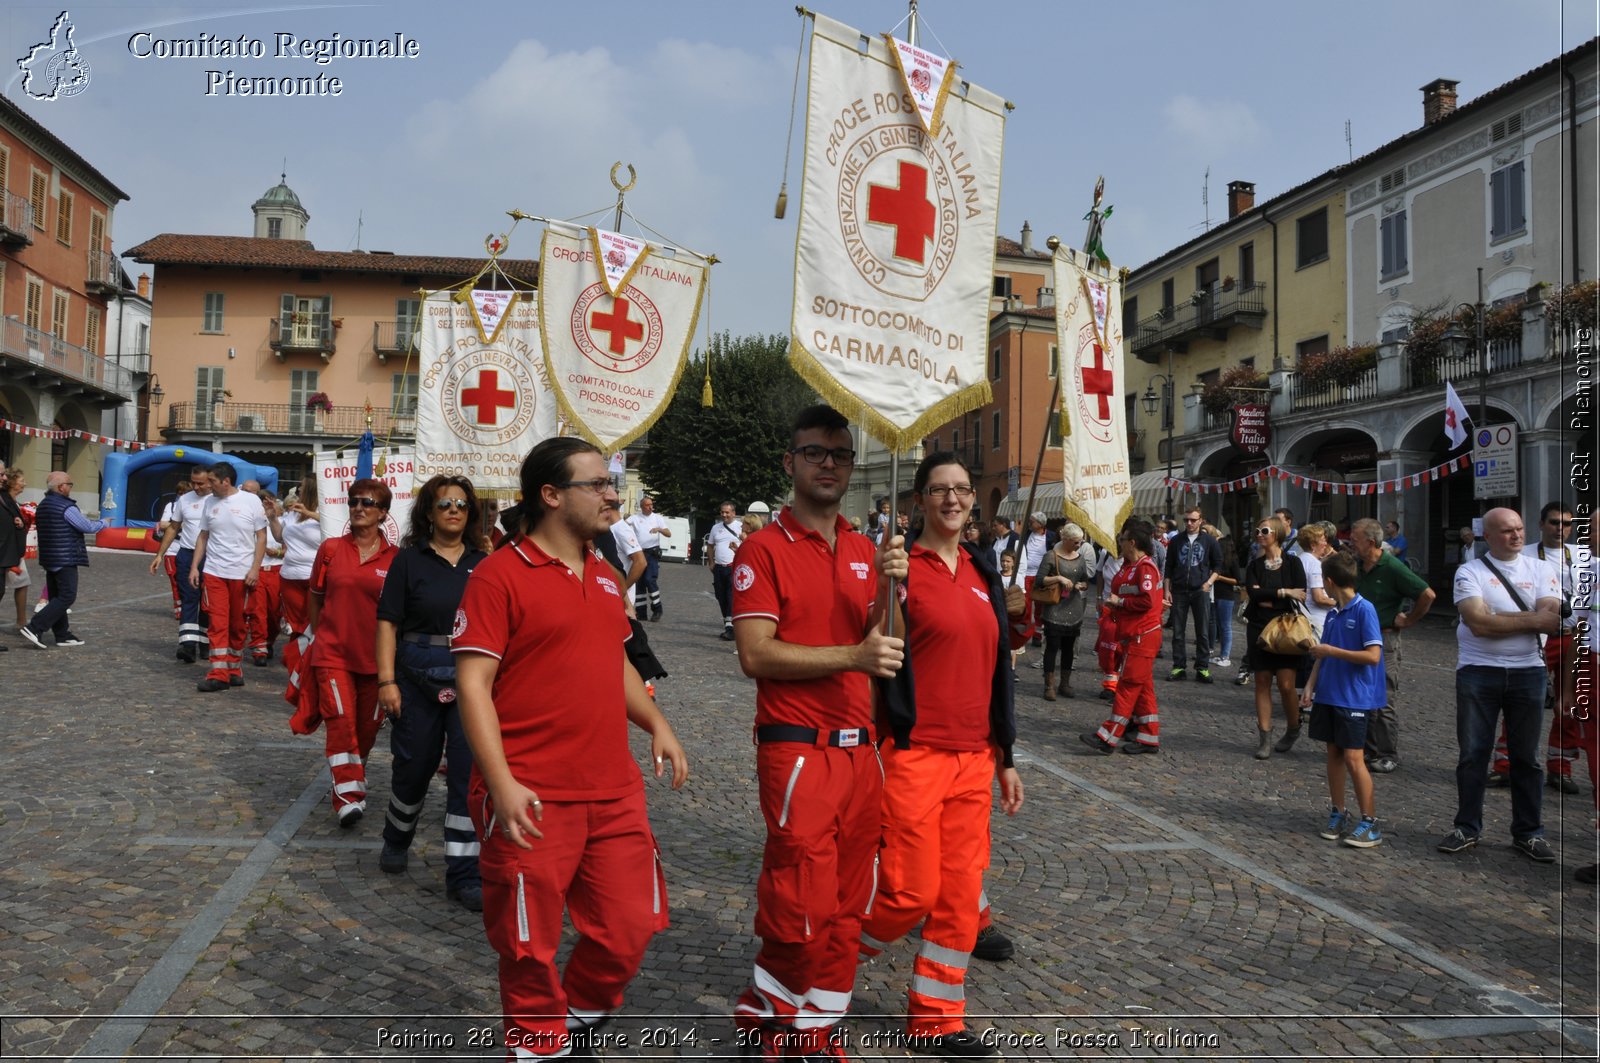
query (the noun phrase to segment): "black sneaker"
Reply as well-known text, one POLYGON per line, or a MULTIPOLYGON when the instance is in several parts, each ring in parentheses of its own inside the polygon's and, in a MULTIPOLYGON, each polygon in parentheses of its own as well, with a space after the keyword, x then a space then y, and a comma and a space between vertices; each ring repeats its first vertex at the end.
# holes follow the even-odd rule
POLYGON ((1199 668, 1197 671, 1197 681, 1203 684, 1211 684, 1213 681, 1209 668, 1199 668))
POLYGON ((1553 863, 1556 859, 1556 855, 1547 840, 1542 836, 1532 836, 1526 838, 1514 839, 1512 844, 1515 849, 1536 862, 1543 863, 1553 863))
POLYGON ((1175 667, 1169 672, 1168 681, 1185 681, 1187 678, 1186 670, 1182 667, 1175 667))
POLYGON ((197 656, 193 643, 183 643, 178 649, 176 653, 176 659, 184 663, 189 664, 195 663, 197 656))
POLYGON ((995 925, 991 924, 979 931, 972 953, 972 957, 989 962, 1005 962, 1012 958, 1015 950, 1013 942, 995 925))
POLYGON ((1152 754, 1159 754, 1161 748, 1157 745, 1151 745, 1140 741, 1132 740, 1121 743, 1121 753, 1129 755, 1152 754))
POLYGON ((56 644, 59 647, 75 647, 85 645, 85 641, 74 634, 69 632, 67 636, 57 639, 56 644))
POLYGON ((993 1059, 999 1056, 998 1049, 967 1027, 950 1033, 928 1036, 913 1036, 907 1039, 907 1045, 922 1054, 951 1058, 968 1059, 993 1059))
POLYGON ((1580 787, 1571 777, 1552 773, 1547 778, 1547 786, 1567 794, 1576 794, 1580 792, 1580 787))
POLYGON ((1462 828, 1457 827, 1449 834, 1440 840, 1436 847, 1439 852, 1450 854, 1457 853, 1476 846, 1479 840, 1477 835, 1467 835, 1462 828))
POLYGON ((468 911, 475 912, 483 912, 483 894, 481 884, 477 883, 469 883, 458 887, 447 887, 446 895, 448 899, 459 904, 468 911))
POLYGON ((725 627, 722 633, 719 637, 721 641, 731 642, 735 640, 733 629, 730 627, 725 627))
POLYGON ((1086 732, 1079 735, 1080 741, 1087 745, 1097 753, 1108 756, 1115 753, 1115 747, 1107 743, 1094 732, 1086 732))
POLYGON ((236 688, 242 688, 245 684, 241 674, 230 674, 228 681, 228 686, 236 688))
POLYGON ((207 677, 200 680, 197 685, 196 689, 200 692, 212 692, 223 691, 229 689, 230 684, 224 680, 211 678, 207 677))
POLYGON ((381 871, 390 874, 402 873, 406 869, 408 862, 408 850, 385 840, 379 857, 378 864, 381 871))

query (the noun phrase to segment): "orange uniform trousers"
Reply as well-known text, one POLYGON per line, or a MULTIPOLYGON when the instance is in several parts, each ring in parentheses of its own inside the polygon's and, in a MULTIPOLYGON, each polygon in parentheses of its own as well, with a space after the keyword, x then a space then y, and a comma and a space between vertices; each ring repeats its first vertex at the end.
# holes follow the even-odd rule
POLYGON ((1157 628, 1129 640, 1120 672, 1112 714, 1100 727, 1095 734, 1110 746, 1119 745, 1130 726, 1136 733, 1133 740, 1152 747, 1159 747, 1159 716, 1152 673, 1155 659, 1162 643, 1162 630, 1157 628))
POLYGON ((600 1024, 621 1006, 624 990, 639 969, 653 933, 668 926, 667 896, 658 851, 648 822, 643 788, 630 795, 610 801, 580 802, 544 801, 537 824, 544 838, 528 838, 532 850, 519 849, 493 822, 495 812, 482 779, 475 774, 467 802, 480 842, 479 864, 484 894, 483 920, 488 940, 499 957, 499 975, 508 1059, 567 1055, 569 1033, 600 1024), (563 972, 556 965, 565 911, 579 935, 563 972))
POLYGON ((377 674, 359 674, 340 669, 319 667, 313 663, 312 672, 317 687, 318 705, 324 723, 325 753, 333 778, 333 810, 342 818, 353 813, 344 810, 353 806, 364 812, 366 793, 365 764, 383 723, 383 715, 377 699, 377 674))
POLYGON ((208 678, 226 682, 233 676, 242 676, 240 667, 246 632, 246 612, 250 593, 243 579, 227 579, 203 572, 202 601, 208 624, 207 632, 210 645, 208 678))
POLYGON ((246 612, 246 643, 252 656, 259 659, 269 656, 271 647, 279 636, 282 616, 281 603, 281 583, 278 566, 260 568, 257 586, 251 593, 246 612))
POLYGON ((862 922, 872 901, 881 825, 883 774, 875 745, 867 741, 852 747, 813 746, 794 742, 765 742, 758 746, 757 767, 760 805, 768 832, 757 890, 756 932, 763 940, 754 965, 753 981, 736 1003, 735 1022, 740 1029, 762 1028, 769 1043, 781 1043, 789 1055, 820 1052, 849 1007, 858 962, 862 922))
POLYGON ((901 750, 887 741, 881 749, 885 777, 878 889, 862 931, 861 953, 873 957, 924 919, 909 995, 908 1032, 913 1036, 936 1036, 961 1030, 965 1024, 964 980, 981 922, 983 875, 990 859, 990 821, 996 759, 992 748, 974 752, 913 747, 901 750))

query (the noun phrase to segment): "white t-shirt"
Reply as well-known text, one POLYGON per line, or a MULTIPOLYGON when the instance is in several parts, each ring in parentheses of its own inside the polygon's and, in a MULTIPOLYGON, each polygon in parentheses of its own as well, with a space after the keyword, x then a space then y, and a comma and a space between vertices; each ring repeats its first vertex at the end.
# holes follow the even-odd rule
POLYGON ((1313 588, 1322 589, 1330 597, 1334 596, 1324 588, 1321 560, 1309 551, 1302 551, 1299 557, 1306 576, 1307 598, 1305 604, 1312 626, 1320 639, 1326 617, 1333 607, 1320 606, 1313 601, 1310 593, 1313 588))
POLYGON ((280 579, 297 580, 309 580, 314 559, 323 539, 323 533, 320 522, 314 519, 308 519, 299 513, 290 512, 283 515, 280 521, 283 530, 286 552, 280 572, 280 579))
POLYGON ((200 528, 207 536, 204 573, 224 579, 244 579, 253 564, 257 531, 266 531, 268 521, 258 496, 246 491, 236 491, 226 499, 214 494, 208 498, 201 517, 200 528))
POLYGON ((1031 533, 1025 542, 1023 550, 1023 576, 1028 579, 1035 578, 1046 551, 1046 533, 1031 533))
POLYGON ((205 503, 211 496, 203 496, 191 491, 177 498, 173 505, 174 518, 182 523, 176 543, 180 549, 193 550, 196 544, 205 503))
MULTIPOLYGON (((1589 563, 1587 548, 1571 544, 1563 544, 1560 551, 1544 549, 1542 542, 1524 545, 1523 554, 1543 560, 1551 569, 1565 598, 1572 600, 1577 592, 1578 576, 1589 563)), ((1570 629, 1576 627, 1580 611, 1575 605, 1571 616, 1565 620, 1563 626, 1570 629)))
POLYGON ((739 525, 735 522, 724 524, 720 520, 713 525, 707 538, 711 549, 712 563, 718 565, 727 565, 732 564, 735 551, 741 540, 739 525))
POLYGON ((632 555, 641 552, 641 545, 629 521, 625 520, 617 520, 610 529, 620 555, 625 565, 630 563, 632 555))
MULTIPOLYGON (((159 523, 169 523, 176 520, 176 500, 166 504, 160 517, 159 523)), ((181 528, 179 536, 174 536, 165 551, 163 556, 175 556, 180 546, 181 528)), ((188 578, 186 573, 183 578, 188 578)))
POLYGON ((267 528, 266 552, 263 557, 262 569, 273 569, 280 568, 284 559, 280 556, 274 556, 273 551, 282 549, 283 545, 273 533, 269 520, 267 528))
POLYGON ((649 516, 639 511, 627 519, 642 549, 651 549, 660 547, 661 543, 660 530, 667 526, 664 518, 653 512, 649 516))
MULTIPOLYGON (((1457 626, 1458 668, 1473 665, 1507 668, 1545 667, 1539 636, 1529 631, 1486 639, 1476 635, 1463 623, 1457 626)), ((1457 568, 1454 583, 1454 600, 1457 605, 1470 598, 1479 598, 1493 615, 1523 611, 1481 559, 1475 559, 1457 568)), ((1492 559, 1494 564, 1514 585, 1523 602, 1531 609, 1537 608, 1538 600, 1561 597, 1553 568, 1534 557, 1519 555, 1508 561, 1492 559)))
POLYGON ((1110 589, 1116 577, 1120 572, 1125 563, 1120 554, 1111 552, 1104 552, 1099 571, 1102 581, 1102 600, 1111 593, 1110 589))

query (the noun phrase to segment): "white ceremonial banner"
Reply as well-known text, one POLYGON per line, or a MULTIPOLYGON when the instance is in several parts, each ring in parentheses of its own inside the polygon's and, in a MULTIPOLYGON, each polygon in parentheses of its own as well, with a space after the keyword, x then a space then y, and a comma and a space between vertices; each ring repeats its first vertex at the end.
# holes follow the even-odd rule
POLYGON ((791 359, 798 372, 827 400, 896 452, 904 452, 935 426, 991 400, 986 369, 989 303, 992 290, 1005 102, 983 88, 958 82, 946 97, 937 134, 929 135, 889 44, 816 14, 809 77, 806 162, 797 245, 791 359))
POLYGON ((938 135, 942 117, 942 110, 953 82, 956 65, 945 57, 890 36, 884 35, 892 44, 895 59, 925 127, 931 135, 938 135))
POLYGON ((1116 275, 1089 268, 1088 258, 1062 245, 1054 255, 1058 347, 1061 366, 1064 504, 1065 517, 1079 524, 1098 545, 1114 548, 1117 532, 1133 510, 1127 443, 1123 347, 1121 282, 1116 275))
MULTIPOLYGON (((325 538, 341 536, 349 531, 349 486, 356 481, 356 459, 353 451, 348 450, 341 454, 323 453, 316 456, 315 465, 319 494, 318 516, 325 538)), ((380 528, 389 543, 398 545, 408 528, 413 501, 415 470, 414 452, 410 449, 387 451, 379 448, 375 451, 373 477, 388 485, 392 495, 390 509, 380 528)))
POLYGON ((430 291, 424 301, 419 343, 420 378, 416 424, 416 477, 420 482, 439 474, 458 474, 470 478, 478 492, 508 497, 518 491, 520 464, 534 445, 557 432, 557 405, 550 390, 538 336, 536 296, 528 292, 464 292, 430 291))
POLYGON ((707 272, 703 260, 687 251, 640 244, 630 260, 618 236, 551 223, 546 228, 540 258, 540 335, 543 345, 543 364, 564 418, 573 430, 610 454, 644 434, 670 404, 685 364, 698 318, 707 272))

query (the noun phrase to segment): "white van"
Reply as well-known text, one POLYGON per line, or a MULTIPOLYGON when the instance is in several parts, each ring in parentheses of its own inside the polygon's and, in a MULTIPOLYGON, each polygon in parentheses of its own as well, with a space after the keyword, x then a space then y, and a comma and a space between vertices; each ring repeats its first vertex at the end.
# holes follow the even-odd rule
POLYGON ((691 527, 689 519, 662 515, 671 533, 670 537, 663 535, 660 539, 663 561, 682 563, 687 561, 691 535, 691 527))

